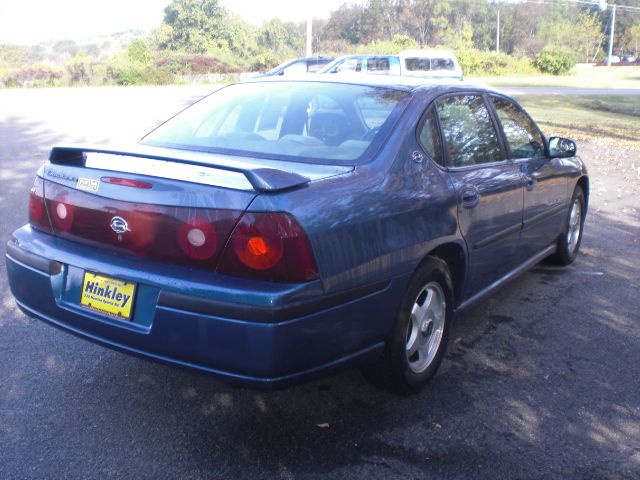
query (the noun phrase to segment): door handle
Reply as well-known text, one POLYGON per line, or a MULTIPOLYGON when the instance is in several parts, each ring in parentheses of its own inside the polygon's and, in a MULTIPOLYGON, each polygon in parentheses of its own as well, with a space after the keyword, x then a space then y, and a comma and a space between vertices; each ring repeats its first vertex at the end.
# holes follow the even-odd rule
POLYGON ((525 175, 524 180, 525 178, 525 188, 529 191, 533 190, 536 186, 537 180, 538 175, 534 174, 530 175, 525 175))
POLYGON ((461 199, 462 203, 465 208, 472 208, 478 205, 480 198, 479 192, 474 188, 464 188, 461 193, 461 199))

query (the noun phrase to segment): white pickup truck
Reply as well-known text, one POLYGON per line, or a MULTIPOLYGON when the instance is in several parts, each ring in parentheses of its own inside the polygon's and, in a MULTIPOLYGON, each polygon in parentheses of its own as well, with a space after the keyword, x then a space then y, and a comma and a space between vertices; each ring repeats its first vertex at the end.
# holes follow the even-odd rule
POLYGON ((425 78, 443 78, 459 80, 463 80, 463 72, 454 54, 446 50, 405 50, 396 55, 347 55, 338 58, 319 71, 319 73, 343 73, 384 74, 410 76, 425 78))

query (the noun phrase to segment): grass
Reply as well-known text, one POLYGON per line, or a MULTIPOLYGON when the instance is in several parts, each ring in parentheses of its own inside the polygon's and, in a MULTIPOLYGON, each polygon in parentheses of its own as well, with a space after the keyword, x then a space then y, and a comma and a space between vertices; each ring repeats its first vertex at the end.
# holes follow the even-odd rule
POLYGON ((558 87, 601 88, 640 89, 640 66, 610 67, 600 67, 582 64, 575 67, 569 75, 559 76, 548 75, 526 76, 480 77, 465 77, 469 82, 494 86, 525 86, 558 87))
POLYGON ((640 95, 627 96, 619 95, 589 95, 585 96, 571 95, 520 95, 516 97, 548 136, 556 135, 571 138, 577 141, 590 141, 605 145, 616 145, 640 151, 640 95))

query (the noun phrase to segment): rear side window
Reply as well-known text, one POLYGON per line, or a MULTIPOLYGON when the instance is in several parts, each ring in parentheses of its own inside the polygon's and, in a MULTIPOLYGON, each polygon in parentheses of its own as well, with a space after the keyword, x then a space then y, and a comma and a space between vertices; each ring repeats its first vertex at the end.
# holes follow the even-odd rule
POLYGON ((390 67, 390 62, 388 58, 369 58, 367 61, 367 73, 380 73, 384 74, 389 73, 390 67))
POLYGON ((437 100, 436 105, 441 127, 449 155, 449 166, 458 167, 474 165, 498 161, 502 159, 502 155, 498 139, 489 111, 480 95, 456 95, 437 100))
POLYGON ((446 58, 437 58, 415 57, 410 57, 405 59, 405 66, 407 71, 415 72, 437 70, 455 70, 455 65, 452 59, 446 58))
POLYGON ((431 70, 454 70, 455 66, 453 60, 449 58, 432 58, 431 61, 431 70))
POLYGON ((525 113, 512 102, 504 98, 491 96, 498 117, 503 128, 509 149, 511 158, 517 159, 526 158, 536 158, 543 157, 545 153, 544 142, 542 135, 536 126, 525 113))
POLYGON ((405 58, 405 66, 408 71, 427 71, 431 70, 430 59, 423 57, 421 58, 405 58))
POLYGON ((442 151, 440 135, 438 130, 435 110, 433 106, 427 110, 422 119, 418 131, 418 137, 420 145, 429 156, 437 163, 442 164, 442 151))

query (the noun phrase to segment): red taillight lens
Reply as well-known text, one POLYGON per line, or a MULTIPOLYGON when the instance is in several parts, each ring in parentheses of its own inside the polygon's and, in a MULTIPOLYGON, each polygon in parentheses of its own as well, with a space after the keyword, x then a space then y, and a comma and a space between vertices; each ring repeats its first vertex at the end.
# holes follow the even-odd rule
POLYGON ((116 177, 101 177, 101 181, 112 184, 129 187, 147 189, 152 189, 152 184, 147 182, 143 182, 138 180, 134 180, 116 177))
POLYGON ((224 243, 241 215, 240 211, 185 207, 165 206, 121 201, 92 194, 47 181, 45 186, 46 206, 53 221, 53 232, 60 237, 86 244, 107 246, 117 251, 180 265, 214 271, 224 243))
POLYGON ((44 181, 39 177, 36 178, 29 194, 29 204, 28 208, 29 212, 29 224, 37 228, 50 231, 51 227, 46 213, 44 195, 44 181))
POLYGON ((168 206, 121 201, 82 191, 49 181, 43 183, 41 179, 34 184, 29 207, 33 225, 40 217, 49 231, 62 238, 90 245, 106 246, 113 250, 170 263, 218 272, 230 275, 278 282, 295 283, 308 281, 320 278, 308 237, 293 216, 286 213, 244 213, 237 210, 168 206), (52 228, 48 224, 49 216, 52 220, 52 228), (45 194, 44 203, 42 197, 43 189, 45 194))
POLYGON ((298 223, 291 215, 284 213, 245 213, 234 230, 231 238, 221 258, 217 271, 226 274, 260 279, 278 282, 303 282, 319 278, 316 264, 308 238, 298 223))

